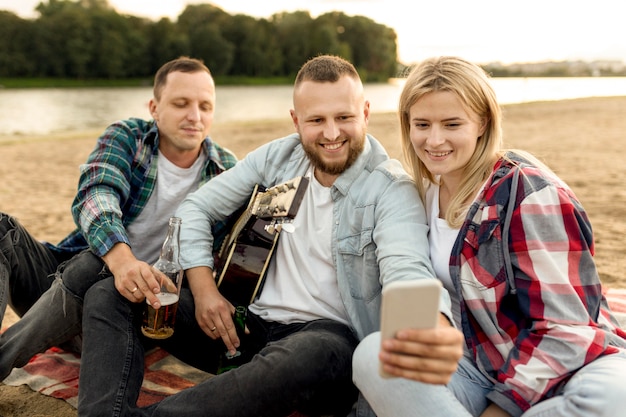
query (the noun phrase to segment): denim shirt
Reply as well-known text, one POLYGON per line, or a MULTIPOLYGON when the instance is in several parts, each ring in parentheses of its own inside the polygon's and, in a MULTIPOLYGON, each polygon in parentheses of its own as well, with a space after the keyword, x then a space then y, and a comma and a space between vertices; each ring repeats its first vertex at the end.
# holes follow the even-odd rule
MULTIPOLYGON (((382 286, 390 281, 427 278, 431 280, 435 276, 430 262, 427 237, 428 229, 425 211, 413 182, 398 161, 390 159, 381 144, 368 134, 363 152, 351 167, 339 176, 331 188, 331 195, 334 201, 331 249, 333 262, 337 270, 338 288, 353 329, 359 339, 379 329, 382 286)), ((211 225, 225 218, 248 201, 255 184, 270 187, 305 174, 310 164, 297 133, 268 143, 254 151, 232 168, 208 182, 182 202, 176 214, 182 218, 181 239, 181 263, 185 269, 201 266, 213 267, 211 225)), ((442 311, 450 317, 448 296, 445 291, 440 303, 442 311)))

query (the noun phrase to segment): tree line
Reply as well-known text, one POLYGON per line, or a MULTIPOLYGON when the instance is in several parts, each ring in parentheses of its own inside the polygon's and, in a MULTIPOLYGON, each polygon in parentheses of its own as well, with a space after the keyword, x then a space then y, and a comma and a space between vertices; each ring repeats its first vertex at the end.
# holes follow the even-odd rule
POLYGON ((167 17, 156 21, 130 15, 120 15, 104 0, 50 0, 40 3, 35 9, 39 15, 36 19, 24 19, 11 12, 0 10, 0 77, 28 77, 90 79, 122 79, 151 77, 162 64, 181 55, 202 59, 215 76, 272 78, 277 77, 293 77, 304 62, 311 57, 324 53, 339 55, 353 62, 365 81, 375 82, 398 76, 400 65, 397 61, 397 36, 394 30, 363 16, 349 16, 339 12, 330 12, 313 19, 307 11, 286 12, 274 14, 268 19, 259 19, 241 14, 231 15, 210 4, 188 5, 174 22, 167 17))

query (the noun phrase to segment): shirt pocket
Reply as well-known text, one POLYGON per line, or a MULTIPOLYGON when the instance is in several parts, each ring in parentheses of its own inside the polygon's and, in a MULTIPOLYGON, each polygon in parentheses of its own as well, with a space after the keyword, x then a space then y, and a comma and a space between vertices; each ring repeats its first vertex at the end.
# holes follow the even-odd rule
POLYGON ((349 236, 338 241, 338 249, 339 255, 343 264, 343 270, 350 287, 351 296, 356 299, 369 301, 375 298, 380 294, 379 273, 375 244, 373 243, 372 230, 368 229, 363 231, 358 235, 349 236))
POLYGON ((470 286, 476 290, 490 290, 500 285, 507 283, 507 279, 503 251, 503 246, 501 230, 501 223, 497 220, 491 220, 480 223, 480 225, 471 225, 468 230, 464 240, 462 251, 462 266, 460 275, 460 279, 464 286, 470 286))

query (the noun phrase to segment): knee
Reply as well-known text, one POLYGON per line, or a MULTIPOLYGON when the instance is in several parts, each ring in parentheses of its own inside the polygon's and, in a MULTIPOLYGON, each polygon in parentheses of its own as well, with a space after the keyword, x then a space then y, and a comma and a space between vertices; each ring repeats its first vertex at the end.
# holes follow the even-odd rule
POLYGON ((63 285, 68 292, 79 298, 83 298, 90 287, 97 282, 110 275, 106 271, 104 267, 105 265, 102 259, 89 250, 86 250, 76 255, 61 265, 57 272, 60 275, 63 285))
POLYGON ((291 365, 301 367, 300 372, 305 373, 308 369, 312 369, 311 364, 317 364, 329 378, 344 378, 351 379, 351 374, 352 356, 356 343, 342 334, 338 334, 331 332, 317 332, 313 339, 305 332, 302 333, 289 342, 288 348, 294 351, 302 350, 306 352, 307 360, 300 363, 291 365))
POLYGON ((277 343, 271 343, 261 348, 258 360, 268 360, 265 365, 279 373, 284 373, 288 375, 297 375, 301 382, 309 383, 314 380, 341 380, 350 381, 352 374, 352 356, 358 340, 347 327, 336 322, 332 323, 329 319, 310 322, 304 329, 297 331, 282 339, 277 343))
MULTIPOLYGON (((564 409, 569 410, 574 415, 586 415, 600 417, 611 417, 621 415, 626 405, 626 388, 623 383, 608 383, 604 382, 600 383, 596 382, 592 383, 587 383, 577 389, 566 391, 563 395, 562 400, 564 409)), ((552 399, 557 400, 558 396, 552 399)), ((543 405, 540 402, 538 406, 543 405)))
POLYGON ((378 356, 380 345, 380 333, 376 332, 369 335, 360 342, 355 351, 353 357, 353 382, 359 387, 360 381, 368 381, 378 377, 378 373, 379 363, 378 356))
POLYGON ((626 406, 626 386, 623 382, 624 374, 626 374, 626 355, 622 354, 606 355, 589 364, 572 377, 566 386, 564 393, 564 398, 569 405, 576 409, 583 410, 590 415, 601 416, 610 416, 619 415, 626 406))
POLYGON ((91 315, 96 312, 101 311, 106 311, 107 308, 115 305, 120 302, 119 298, 121 297, 115 287, 113 278, 109 278, 98 282, 91 286, 86 292, 84 300, 84 315, 91 315))
POLYGON ((0 231, 4 231, 10 228, 13 228, 17 222, 17 220, 12 216, 4 212, 0 212, 0 231))
POLYGON ((0 242, 6 242, 10 248, 13 244, 13 237, 9 237, 13 234, 10 232, 19 227, 19 223, 14 217, 7 214, 3 212, 0 212, 0 242))

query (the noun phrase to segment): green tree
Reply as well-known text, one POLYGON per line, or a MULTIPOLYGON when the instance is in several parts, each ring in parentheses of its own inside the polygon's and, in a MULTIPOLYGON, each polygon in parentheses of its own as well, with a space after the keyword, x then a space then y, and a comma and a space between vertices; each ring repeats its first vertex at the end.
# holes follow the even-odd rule
POLYGON ((284 75, 281 71, 284 66, 284 58, 282 54, 279 42, 277 38, 275 28, 269 20, 265 19, 260 19, 257 26, 258 34, 257 38, 260 44, 262 44, 263 69, 259 71, 259 75, 266 76, 280 76, 284 75))
POLYGON ((313 55, 322 54, 328 54, 341 56, 351 61, 351 48, 345 43, 340 41, 339 34, 342 33, 342 27, 338 27, 331 21, 327 21, 322 18, 318 18, 313 23, 311 37, 311 49, 313 55))
POLYGON ((186 55, 202 59, 216 76, 293 77, 305 60, 317 55, 327 53, 341 56, 353 62, 365 81, 382 81, 397 75, 396 36, 394 30, 361 16, 350 17, 341 12, 332 12, 313 19, 307 11, 277 13, 269 19, 258 19, 242 14, 232 16, 209 3, 188 5, 175 22, 165 18, 155 22, 137 17, 118 14, 106 0, 49 0, 36 8, 40 15, 36 20, 24 20, 11 13, 0 12, 0 76, 70 77, 75 78, 121 78, 150 76, 165 62, 182 55, 186 55))
POLYGON ((278 43, 280 47, 283 58, 283 65, 282 74, 290 76, 294 76, 304 62, 313 56, 313 53, 309 36, 312 30, 313 20, 308 12, 304 11, 299 11, 291 13, 282 12, 272 15, 270 21, 274 24, 278 43))
POLYGON ((178 18, 178 23, 180 30, 187 34, 190 44, 190 52, 193 57, 202 59, 210 69, 214 75, 225 75, 229 73, 233 62, 235 49, 234 45, 225 39, 222 34, 221 29, 230 16, 221 9, 210 4, 200 4, 198 5, 188 5, 178 18))
POLYGON ((238 14, 228 19, 224 19, 221 31, 225 39, 234 46, 233 61, 229 75, 236 75, 259 76, 268 77, 274 75, 278 75, 280 70, 280 63, 276 61, 277 55, 275 52, 277 47, 275 39, 272 34, 271 26, 269 26, 267 20, 257 20, 249 16, 238 14))
POLYGON ((126 69, 127 58, 130 46, 125 38, 128 29, 125 18, 115 12, 102 9, 93 9, 89 11, 91 22, 91 49, 92 53, 90 61, 90 69, 89 73, 91 77, 102 78, 123 78, 129 76, 126 69))
POLYGON ((350 46, 352 62, 360 71, 366 81, 385 81, 389 78, 397 76, 397 37, 394 30, 379 24, 368 18, 361 16, 348 16, 342 13, 331 13, 330 18, 334 19, 337 26, 342 28, 339 39, 350 46))
POLYGON ((166 18, 162 18, 157 22, 147 28, 148 44, 147 48, 149 56, 150 70, 153 74, 162 65, 166 62, 182 55, 191 55, 191 49, 188 36, 179 25, 166 18))
POLYGON ((353 61, 352 46, 344 39, 345 27, 345 20, 350 19, 350 17, 340 12, 335 11, 321 15, 316 19, 317 24, 320 28, 319 38, 314 42, 325 47, 317 47, 319 53, 326 53, 340 56, 350 61, 353 61))
POLYGON ((78 0, 77 3, 84 9, 90 10, 109 11, 113 10, 109 4, 107 0, 78 0))
POLYGON ((124 33, 125 50, 126 50, 124 67, 126 68, 127 76, 134 77, 151 77, 159 66, 166 61, 158 62, 154 67, 151 58, 152 56, 150 48, 150 29, 157 24, 147 19, 131 16, 124 16, 124 22, 125 28, 124 33))
POLYGON ((36 53, 41 66, 39 75, 58 77, 68 77, 85 78, 88 74, 88 66, 93 48, 91 40, 91 21, 87 12, 77 3, 67 1, 51 0, 48 4, 40 3, 37 8, 41 15, 37 22, 38 29, 38 49, 36 53))
POLYGON ((30 58, 29 53, 33 48, 33 26, 32 22, 22 19, 13 13, 4 11, 0 11, 0 76, 5 77, 13 77, 30 76, 35 73, 35 62, 30 58))

